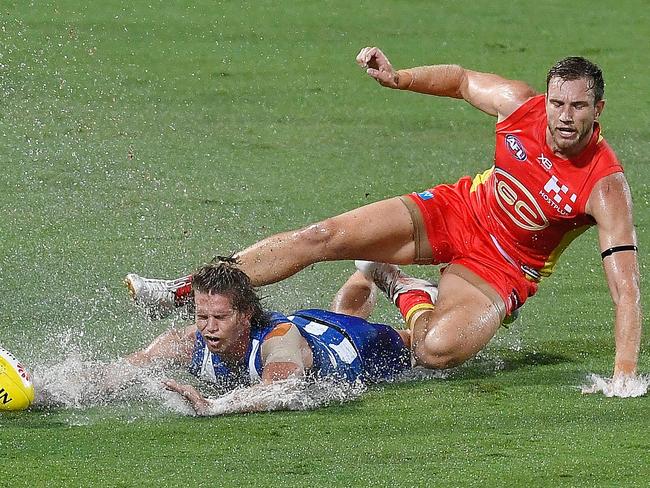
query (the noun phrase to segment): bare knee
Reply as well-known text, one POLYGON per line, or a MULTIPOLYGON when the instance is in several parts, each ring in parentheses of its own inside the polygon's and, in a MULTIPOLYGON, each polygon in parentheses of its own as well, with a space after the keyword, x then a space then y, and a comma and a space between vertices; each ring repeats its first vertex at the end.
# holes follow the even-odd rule
POLYGON ((417 366, 421 366, 430 369, 446 369, 457 366, 463 363, 467 358, 458 351, 448 350, 427 346, 426 342, 422 343, 416 344, 413 347, 413 355, 417 366))
POLYGON ((412 350, 416 365, 432 369, 446 369, 460 365, 472 355, 467 349, 466 344, 459 338, 445 332, 443 327, 429 329, 425 336, 414 342, 412 350))
POLYGON ((305 246, 311 250, 317 252, 320 260, 334 259, 344 257, 340 255, 342 250, 341 243, 341 235, 345 234, 337 222, 335 218, 329 218, 322 221, 303 228, 296 232, 295 239, 297 246, 305 246))
POLYGON ((413 353, 417 364, 428 368, 443 369, 458 366, 472 357, 486 345, 499 329, 501 316, 493 301, 477 288, 459 277, 445 273, 440 281, 439 290, 439 298, 433 311, 422 313, 412 325, 414 337, 413 353))

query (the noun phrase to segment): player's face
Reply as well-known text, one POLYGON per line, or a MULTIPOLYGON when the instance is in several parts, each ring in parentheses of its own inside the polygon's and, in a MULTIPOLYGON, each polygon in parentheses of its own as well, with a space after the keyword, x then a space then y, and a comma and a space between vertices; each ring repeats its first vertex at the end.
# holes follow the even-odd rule
POLYGON ((203 336, 210 351, 220 355, 223 359, 237 361, 243 358, 249 343, 250 331, 250 314, 237 311, 233 307, 230 297, 225 295, 202 293, 196 292, 195 296, 196 310, 196 326, 203 336))
POLYGON ((547 123, 547 142, 557 156, 568 157, 578 155, 587 145, 593 132, 594 121, 598 118, 604 107, 604 101, 602 100, 594 104, 594 91, 589 89, 589 81, 584 78, 567 81, 555 76, 549 82, 546 99, 547 123))

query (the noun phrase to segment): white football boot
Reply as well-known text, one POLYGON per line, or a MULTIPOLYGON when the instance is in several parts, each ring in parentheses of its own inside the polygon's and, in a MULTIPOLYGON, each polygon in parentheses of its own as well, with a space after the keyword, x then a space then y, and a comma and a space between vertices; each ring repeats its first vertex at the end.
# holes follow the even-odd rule
POLYGON ((412 290, 420 290, 426 292, 431 298, 432 303, 435 303, 438 295, 438 288, 435 284, 423 279, 412 277, 404 273, 398 266, 391 264, 368 261, 356 260, 355 265, 358 270, 375 283, 380 290, 384 292, 391 301, 395 304, 399 295, 412 290))
MULTIPOLYGON (((438 294, 438 290, 437 285, 422 279, 417 278, 407 275, 397 266, 391 264, 357 260, 355 263, 356 268, 375 283, 388 297, 394 304, 400 294, 415 289, 424 291, 430 295, 433 304, 435 304, 438 294)), ((506 328, 520 317, 520 309, 516 309, 510 315, 505 317, 502 323, 506 328)))
POLYGON ((153 319, 161 319, 170 315, 179 308, 183 317, 190 318, 193 313, 193 296, 191 290, 191 276, 187 276, 174 280, 168 280, 145 278, 131 272, 126 276, 124 281, 134 302, 139 306, 153 319))

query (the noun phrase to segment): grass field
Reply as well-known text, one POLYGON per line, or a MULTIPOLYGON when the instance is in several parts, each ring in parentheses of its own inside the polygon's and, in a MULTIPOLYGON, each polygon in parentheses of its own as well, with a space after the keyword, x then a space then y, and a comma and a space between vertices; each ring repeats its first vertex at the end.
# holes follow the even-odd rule
MULTIPOLYGON (((148 324, 133 309, 120 282, 128 271, 173 278, 217 254, 230 253, 271 233, 296 227, 365 203, 446 182, 488 168, 493 155, 494 121, 463 103, 381 89, 354 64, 357 51, 368 44, 381 46, 397 67, 450 62, 527 81, 542 91, 548 66, 565 55, 583 54, 603 66, 608 104, 602 119, 605 135, 624 164, 633 191, 642 273, 648 275, 650 239, 650 102, 646 94, 650 72, 646 47, 650 28, 645 1, 592 2, 528 1, 222 2, 4 1, 0 5, 0 163, 3 169, 0 179, 0 343, 30 365, 45 368, 75 351, 87 359, 109 360, 139 347, 171 325, 171 320, 148 324)), ((442 378, 373 387, 355 401, 308 412, 284 412, 202 419, 181 416, 149 403, 108 404, 86 408, 50 408, 0 416, 0 486, 365 486, 647 486, 650 475, 649 397, 622 400, 579 394, 587 373, 610 375, 613 362, 612 308, 599 259, 595 231, 589 231, 566 252, 556 273, 526 306, 521 321, 501 332, 479 357, 442 378)), ((306 306, 324 307, 352 269, 351 263, 317 264, 285 282, 266 289, 268 308, 289 311, 306 306)), ((374 319, 395 323, 400 319, 389 305, 381 302, 374 319)), ((646 329, 639 370, 650 373, 646 329)), ((645 279, 643 308, 650 307, 645 279)))

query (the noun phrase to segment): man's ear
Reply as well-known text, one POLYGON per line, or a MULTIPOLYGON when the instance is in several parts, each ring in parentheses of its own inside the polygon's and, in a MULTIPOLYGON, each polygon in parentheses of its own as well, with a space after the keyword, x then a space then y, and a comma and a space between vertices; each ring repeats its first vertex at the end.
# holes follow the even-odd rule
POLYGON ((605 100, 601 100, 597 102, 596 101, 595 110, 595 118, 597 121, 599 117, 602 113, 604 109, 605 105, 605 100))

